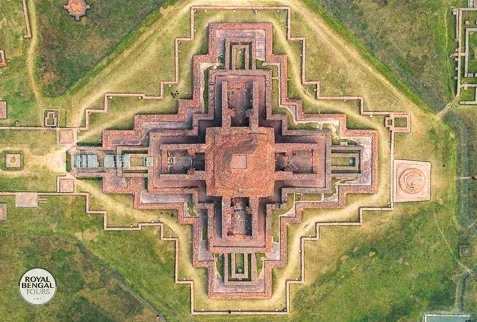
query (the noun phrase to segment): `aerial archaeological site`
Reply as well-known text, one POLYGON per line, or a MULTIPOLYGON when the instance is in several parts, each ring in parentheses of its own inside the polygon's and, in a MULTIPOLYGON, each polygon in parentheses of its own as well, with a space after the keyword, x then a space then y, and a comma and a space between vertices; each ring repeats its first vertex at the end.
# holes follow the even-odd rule
POLYGON ((272 321, 475 321, 477 314, 477 0, 292 0, 288 1, 144 0, 0 0, 0 286, 0 313, 4 321, 272 321))

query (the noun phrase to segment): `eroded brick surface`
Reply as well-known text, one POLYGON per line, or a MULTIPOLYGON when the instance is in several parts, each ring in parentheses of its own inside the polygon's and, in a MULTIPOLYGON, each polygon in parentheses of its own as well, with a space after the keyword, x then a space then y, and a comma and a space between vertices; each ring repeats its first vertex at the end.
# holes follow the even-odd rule
POLYGON ((68 0, 66 4, 64 5, 64 9, 67 10, 69 15, 75 18, 77 21, 81 19, 81 17, 86 15, 86 11, 91 8, 90 7, 85 0, 68 0))
POLYGON ((71 150, 72 174, 78 177, 102 177, 104 193, 129 193, 134 195, 134 207, 148 209, 177 209, 179 223, 193 225, 193 266, 208 268, 208 293, 210 297, 225 298, 257 298, 270 297, 272 293, 272 269, 287 265, 287 224, 300 222, 304 208, 336 208, 346 206, 346 193, 375 193, 377 185, 377 132, 373 130, 346 130, 346 116, 341 114, 303 114, 302 101, 287 99, 287 56, 272 54, 272 23, 211 23, 209 27, 208 54, 193 56, 193 99, 179 99, 178 114, 168 115, 135 115, 133 130, 104 130, 101 147, 76 147, 71 150), (272 114, 273 91, 272 70, 257 68, 257 60, 279 68, 279 100, 283 106, 294 112, 297 120, 316 123, 316 129, 304 130, 289 130, 287 114, 272 114), (272 211, 287 208, 287 196, 291 194, 320 194, 321 200, 297 204, 280 219, 279 237, 274 240, 272 228, 272 211), (260 253, 266 255, 261 271, 257 272, 257 257, 260 253), (216 260, 222 261, 226 267, 221 271, 217 270, 216 260), (332 141, 329 126, 334 127, 335 136, 332 141), (193 205, 194 217, 186 208, 193 205), (207 101, 204 101, 203 91, 207 91, 207 101))

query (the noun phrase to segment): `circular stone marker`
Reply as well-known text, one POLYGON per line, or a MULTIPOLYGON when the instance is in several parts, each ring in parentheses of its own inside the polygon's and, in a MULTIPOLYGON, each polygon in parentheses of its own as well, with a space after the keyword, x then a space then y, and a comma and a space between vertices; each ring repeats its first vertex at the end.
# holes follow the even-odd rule
POLYGON ((35 305, 40 305, 45 304, 51 300, 54 296, 56 292, 56 282, 54 278, 51 273, 44 269, 40 268, 34 268, 27 271, 21 278, 19 283, 19 287, 20 293, 25 300, 29 303, 35 305))
POLYGON ((409 168, 404 171, 401 175, 399 179, 399 184, 401 189, 405 192, 409 194, 416 194, 420 192, 424 189, 425 185, 425 177, 422 171, 416 168, 409 168))

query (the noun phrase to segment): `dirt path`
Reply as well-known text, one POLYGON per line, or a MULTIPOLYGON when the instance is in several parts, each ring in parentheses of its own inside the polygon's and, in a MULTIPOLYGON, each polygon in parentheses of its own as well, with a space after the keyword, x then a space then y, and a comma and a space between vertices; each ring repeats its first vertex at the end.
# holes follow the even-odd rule
POLYGON ((45 107, 39 84, 37 83, 35 71, 36 71, 36 57, 38 56, 38 52, 37 48, 39 44, 39 36, 38 19, 34 1, 28 1, 27 3, 29 11, 29 14, 32 32, 32 37, 30 40, 30 44, 27 51, 26 63, 27 65, 27 70, 30 86, 31 87, 35 97, 35 99, 39 109, 44 109, 45 107))
POLYGON ((454 108, 458 107, 459 105, 459 97, 454 97, 454 99, 447 104, 443 109, 436 114, 439 119, 443 120, 444 118, 447 114, 449 112, 454 108))
MULTIPOLYGON (((14 171, 8 170, 0 170, 1 176, 16 177, 27 177, 32 175, 39 169, 47 169, 54 174, 66 172, 66 149, 60 149, 44 155, 38 155, 31 152, 29 145, 17 145, 15 146, 2 146, 2 150, 21 150, 23 154, 23 161, 24 165, 23 169, 14 171)), ((48 187, 44 187, 46 191, 48 187)))
POLYGON ((445 116, 450 110, 450 109, 454 106, 450 103, 446 105, 441 111, 437 113, 437 116, 442 120, 445 116))
POLYGON ((47 154, 48 155, 36 156, 32 156, 31 162, 37 164, 41 164, 52 172, 57 173, 66 173, 66 154, 67 148, 63 148, 47 154))
MULTIPOLYGON (((76 183, 78 190, 89 192, 94 200, 96 205, 93 208, 99 207, 100 210, 105 210, 110 214, 114 213, 116 216, 124 218, 128 220, 132 220, 133 224, 137 224, 140 222, 147 222, 151 220, 157 220, 158 216, 158 212, 153 210, 142 210, 132 208, 132 201, 128 203, 118 202, 118 200, 111 195, 104 194, 100 188, 84 180, 77 180, 76 183)), ((190 237, 190 226, 179 224, 176 219, 164 216, 160 218, 163 223, 173 230, 173 234, 179 238, 179 256, 183 258, 182 262, 191 255, 191 250, 188 244, 190 237)), ((192 266, 186 259, 187 267, 181 267, 180 271, 184 272, 191 278, 196 281, 201 278, 201 270, 192 266)), ((117 222, 109 222, 109 225, 114 226, 120 226, 121 224, 117 222)))
MULTIPOLYGON (((96 102, 100 101, 105 93, 116 85, 128 78, 134 69, 134 68, 129 69, 131 72, 122 74, 121 77, 115 77, 114 82, 106 78, 119 62, 131 55, 134 54, 135 50, 157 33, 162 34, 171 28, 164 28, 162 24, 155 24, 142 35, 122 54, 115 59, 105 68, 101 71, 92 83, 86 84, 83 88, 78 91, 79 97, 76 93, 72 98, 73 102, 76 101, 80 108, 75 108, 76 111, 70 117, 71 122, 70 126, 78 126, 81 122, 86 108, 91 108, 96 102), (92 86, 100 79, 108 80, 99 86, 92 86), (88 93, 81 97, 81 93, 88 93)), ((317 33, 325 33, 331 39, 330 44, 334 47, 339 44, 340 50, 336 53, 341 55, 344 50, 348 56, 367 69, 371 74, 384 83, 385 87, 391 91, 401 99, 409 104, 413 103, 403 95, 372 66, 351 46, 346 43, 336 34, 326 24, 319 16, 312 12, 303 4, 299 1, 294 0, 289 2, 281 1, 281 5, 290 5, 294 10, 298 11, 302 14, 313 30, 317 33)), ((34 2, 29 0, 29 5, 33 36, 31 43, 28 49, 27 60, 27 66, 30 83, 38 105, 40 109, 45 109, 45 103, 41 93, 41 89, 35 78, 35 67, 37 52, 39 41, 38 18, 34 2)), ((163 17, 159 20, 178 21, 185 15, 189 15, 189 6, 203 4, 205 1, 197 0, 189 2, 187 6, 177 6, 171 9, 163 10, 163 17)), ((261 1, 253 2, 247 1, 231 0, 226 5, 244 5, 248 4, 263 5, 268 4, 268 1, 261 1)), ((223 4, 223 1, 208 1, 207 4, 223 4)), ((141 64, 140 60, 134 64, 141 64)), ((100 106, 93 106, 96 108, 102 107, 100 106)), ((312 99, 308 98, 307 101, 312 99)))

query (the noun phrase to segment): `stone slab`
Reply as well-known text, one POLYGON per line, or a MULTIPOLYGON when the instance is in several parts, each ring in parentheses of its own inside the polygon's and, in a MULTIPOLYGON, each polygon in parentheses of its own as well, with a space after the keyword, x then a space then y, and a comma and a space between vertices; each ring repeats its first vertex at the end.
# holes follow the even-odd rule
POLYGON ((34 208, 38 207, 38 195, 37 193, 23 192, 21 193, 16 193, 15 206, 18 208, 34 208))

